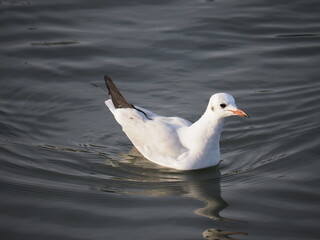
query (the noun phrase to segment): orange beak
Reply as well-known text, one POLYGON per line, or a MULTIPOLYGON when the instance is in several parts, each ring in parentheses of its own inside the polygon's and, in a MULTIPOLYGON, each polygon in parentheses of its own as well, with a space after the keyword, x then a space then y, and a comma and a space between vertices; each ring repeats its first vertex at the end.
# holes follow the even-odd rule
POLYGON ((244 117, 249 118, 248 114, 246 114, 243 110, 239 109, 235 110, 228 110, 231 112, 236 115, 238 115, 244 117))

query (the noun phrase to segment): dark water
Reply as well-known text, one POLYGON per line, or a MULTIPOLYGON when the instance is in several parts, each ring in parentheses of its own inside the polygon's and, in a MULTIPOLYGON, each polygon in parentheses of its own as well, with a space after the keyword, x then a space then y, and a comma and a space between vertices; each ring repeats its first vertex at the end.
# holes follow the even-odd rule
POLYGON ((319 239, 320 227, 319 155, 320 131, 320 2, 316 0, 297 1, 271 0, 227 0, 97 1, 61 1, 30 0, 26 1, 0 1, 1 36, 0 137, 0 238, 4 240, 31 239, 232 239, 319 239), (221 145, 223 161, 219 167, 189 172, 183 172, 162 168, 148 162, 131 149, 131 145, 104 105, 105 95, 92 86, 90 82, 103 86, 104 73, 110 74, 130 101, 162 115, 183 117, 193 121, 201 115, 212 93, 227 92, 235 96, 238 106, 251 114, 251 119, 230 118, 223 131, 221 145))

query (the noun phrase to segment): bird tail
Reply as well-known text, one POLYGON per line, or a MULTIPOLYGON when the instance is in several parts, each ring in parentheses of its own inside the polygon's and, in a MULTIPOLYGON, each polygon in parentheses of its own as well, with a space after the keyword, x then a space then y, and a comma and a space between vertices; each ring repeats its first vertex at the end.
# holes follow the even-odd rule
POLYGON ((127 101, 122 95, 121 93, 115 85, 112 80, 108 75, 105 75, 104 78, 108 92, 111 97, 112 102, 115 108, 134 108, 134 106, 127 101))

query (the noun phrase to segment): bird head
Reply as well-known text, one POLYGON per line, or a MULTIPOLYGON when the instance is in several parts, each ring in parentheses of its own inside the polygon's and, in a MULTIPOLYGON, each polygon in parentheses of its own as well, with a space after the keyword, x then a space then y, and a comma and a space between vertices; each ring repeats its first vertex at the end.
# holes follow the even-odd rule
POLYGON ((234 98, 230 94, 224 93, 218 93, 211 96, 208 107, 209 108, 208 110, 214 113, 223 118, 236 115, 244 117, 249 118, 248 114, 243 111, 236 106, 234 98))

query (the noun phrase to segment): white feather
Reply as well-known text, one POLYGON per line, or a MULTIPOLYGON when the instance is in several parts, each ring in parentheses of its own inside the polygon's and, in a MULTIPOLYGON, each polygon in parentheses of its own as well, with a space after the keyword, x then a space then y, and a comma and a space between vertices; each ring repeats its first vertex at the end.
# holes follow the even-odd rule
POLYGON ((121 125, 123 130, 133 144, 140 152, 145 157, 149 160, 163 166, 183 170, 189 170, 203 168, 216 165, 220 162, 220 155, 219 140, 225 117, 233 115, 230 110, 237 110, 232 95, 221 93, 212 96, 205 112, 199 120, 193 124, 187 120, 177 117, 165 117, 155 114, 150 111, 137 106, 134 107, 138 109, 146 113, 145 114, 133 108, 115 108, 111 100, 107 100, 105 103, 114 116, 117 122, 121 125), (220 105, 222 102, 228 105, 225 109, 221 109, 220 105))

